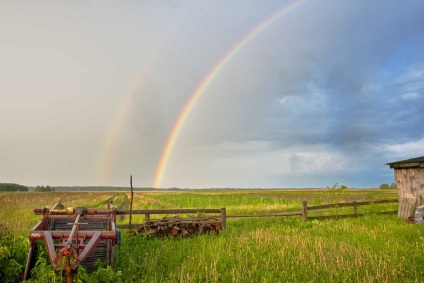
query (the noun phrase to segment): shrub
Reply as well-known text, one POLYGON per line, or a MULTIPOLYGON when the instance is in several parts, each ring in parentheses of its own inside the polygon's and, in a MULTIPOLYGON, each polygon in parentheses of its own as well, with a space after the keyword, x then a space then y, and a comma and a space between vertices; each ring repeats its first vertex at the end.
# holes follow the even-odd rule
POLYGON ((384 189, 385 190, 390 189, 390 188, 389 184, 385 183, 386 184, 381 184, 379 187, 379 189, 384 189))
POLYGON ((21 275, 25 264, 28 246, 26 237, 14 235, 10 233, 5 233, 0 236, 0 278, 2 282, 17 282, 21 281, 21 275))
POLYGON ((345 192, 348 188, 348 187, 344 185, 340 185, 337 183, 336 183, 331 187, 327 186, 326 188, 329 194, 329 196, 333 203, 337 203, 341 201, 341 197, 345 192))

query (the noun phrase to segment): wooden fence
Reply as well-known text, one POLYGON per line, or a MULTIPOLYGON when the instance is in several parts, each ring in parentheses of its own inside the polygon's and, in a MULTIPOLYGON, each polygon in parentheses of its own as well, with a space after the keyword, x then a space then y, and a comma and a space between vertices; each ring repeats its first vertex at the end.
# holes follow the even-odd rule
MULTIPOLYGON (((303 221, 318 219, 327 219, 331 218, 334 219, 352 217, 356 217, 366 215, 363 213, 358 213, 358 207, 361 206, 393 203, 397 203, 398 199, 393 199, 391 200, 386 200, 366 201, 358 202, 356 201, 348 203, 341 203, 312 206, 308 206, 307 201, 302 201, 302 210, 298 211, 284 212, 280 213, 264 214, 236 215, 227 215, 226 208, 214 209, 170 209, 148 210, 132 210, 132 214, 140 214, 145 216, 145 221, 148 222, 151 220, 151 215, 158 214, 164 215, 169 214, 176 215, 174 214, 207 213, 212 213, 219 214, 223 230, 225 231, 227 219, 234 218, 269 217, 278 217, 301 216, 303 221), (353 214, 332 215, 318 216, 308 216, 308 211, 323 210, 333 208, 340 208, 343 207, 353 207, 353 214)), ((130 214, 130 210, 116 210, 117 215, 130 214)), ((393 211, 378 212, 375 214, 398 214, 397 210, 393 211)), ((130 225, 117 225, 118 228, 131 228, 130 225)), ((140 224, 131 224, 135 226, 140 224)))
POLYGON ((227 219, 230 218, 244 218, 269 217, 278 217, 297 216, 301 216, 303 212, 299 211, 293 211, 291 212, 276 213, 266 214, 258 214, 240 215, 227 215, 227 219))
MULTIPOLYGON (((226 221, 227 217, 226 212, 226 208, 221 208, 219 209, 170 209, 148 210, 132 210, 131 213, 134 214, 140 214, 145 216, 145 221, 148 222, 151 220, 151 215, 158 214, 166 215, 169 214, 175 215, 178 214, 203 213, 219 213, 222 227, 224 231, 226 227, 226 221)), ((130 210, 116 210, 117 215, 130 214, 130 210)), ((130 225, 118 225, 118 228, 129 228, 131 229, 130 225)), ((135 226, 140 224, 131 224, 135 226)))
MULTIPOLYGON (((396 198, 391 200, 382 200, 370 201, 356 202, 356 201, 349 203, 340 203, 323 205, 313 206, 308 207, 307 201, 302 201, 302 212, 301 210, 302 220, 304 221, 316 219, 343 218, 362 216, 366 214, 362 214, 358 213, 358 206, 372 205, 392 203, 397 203, 398 201, 396 198), (333 215, 318 216, 310 217, 308 215, 308 211, 318 210, 322 210, 332 208, 339 208, 342 207, 353 207, 353 214, 333 215)), ((399 210, 394 210, 396 211, 391 211, 379 212, 376 214, 397 214, 399 210)))

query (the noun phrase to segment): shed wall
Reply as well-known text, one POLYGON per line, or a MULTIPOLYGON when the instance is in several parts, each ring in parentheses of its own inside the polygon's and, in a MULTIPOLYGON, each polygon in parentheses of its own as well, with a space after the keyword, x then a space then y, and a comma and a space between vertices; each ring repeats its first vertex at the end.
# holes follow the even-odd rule
POLYGON ((417 167, 415 168, 399 168, 394 170, 395 178, 398 191, 399 203, 400 204, 399 211, 399 217, 406 218, 412 216, 416 206, 424 205, 424 168, 417 167), (411 206, 407 209, 401 206, 411 206))

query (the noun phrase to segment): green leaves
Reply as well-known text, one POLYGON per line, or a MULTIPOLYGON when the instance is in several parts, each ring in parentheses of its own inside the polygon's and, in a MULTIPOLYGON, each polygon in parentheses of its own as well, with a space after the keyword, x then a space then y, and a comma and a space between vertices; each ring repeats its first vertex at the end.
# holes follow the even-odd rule
POLYGON ((328 187, 327 185, 326 189, 328 192, 329 196, 333 203, 337 203, 341 201, 342 197, 347 189, 348 189, 348 187, 344 185, 340 185, 337 183, 335 183, 332 187, 328 187))
POLYGON ((26 251, 28 248, 28 240, 21 236, 16 236, 11 234, 7 234, 0 237, 0 281, 5 282, 20 282, 20 276, 24 268, 24 263, 26 259, 26 251))

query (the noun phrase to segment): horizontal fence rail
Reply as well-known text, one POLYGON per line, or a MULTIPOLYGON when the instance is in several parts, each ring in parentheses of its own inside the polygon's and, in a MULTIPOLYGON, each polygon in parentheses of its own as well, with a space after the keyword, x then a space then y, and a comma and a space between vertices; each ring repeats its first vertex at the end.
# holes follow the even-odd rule
MULTIPOLYGON (((138 214, 145 215, 145 221, 149 223, 151 215, 177 214, 202 213, 216 213, 220 214, 220 218, 222 225, 222 227, 225 231, 227 219, 264 217, 282 217, 301 216, 303 221, 318 219, 333 219, 363 216, 367 214, 362 213, 358 213, 358 206, 374 205, 394 203, 398 203, 398 199, 391 199, 389 200, 361 201, 356 201, 348 203, 339 203, 322 205, 312 206, 308 206, 306 201, 302 201, 302 210, 298 211, 291 211, 278 213, 262 214, 231 215, 227 215, 226 208, 214 209, 167 209, 145 210, 132 210, 131 214, 138 214), (316 216, 308 216, 308 211, 326 210, 332 208, 339 208, 342 207, 353 207, 353 214, 334 215, 316 216)), ((130 214, 130 210, 118 210, 116 210, 116 215, 121 215, 130 214)), ((373 214, 397 214, 397 210, 393 211, 377 212, 373 214)), ((130 225, 126 224, 117 225, 118 228, 131 229, 130 225)), ((140 224, 132 224, 136 226, 140 224)))
MULTIPOLYGON (((159 209, 157 210, 132 210, 132 214, 170 214, 189 213, 221 213, 221 209, 159 209)), ((130 214, 130 210, 116 210, 116 215, 123 214, 130 214)))
MULTIPOLYGON (((135 214, 144 214, 146 223, 150 221, 150 216, 154 214, 158 215, 159 214, 177 214, 200 213, 219 213, 222 227, 224 231, 226 228, 226 221, 227 217, 226 212, 226 208, 221 208, 219 209, 168 209, 146 210, 116 210, 116 215, 135 214)), ((135 226, 140 224, 124 225, 117 225, 118 228, 125 229, 131 229, 133 225, 135 226)))
POLYGON ((342 203, 330 204, 314 206, 308 207, 308 210, 318 210, 328 208, 346 207, 353 206, 359 206, 375 204, 392 203, 396 203, 399 201, 396 199, 392 199, 394 200, 384 200, 370 201, 356 202, 356 201, 349 203, 342 203))
MULTIPOLYGON (((396 198, 391 200, 386 200, 366 201, 358 202, 356 201, 348 203, 341 203, 322 205, 308 207, 307 201, 302 201, 302 220, 305 221, 315 219, 326 219, 343 218, 363 216, 366 214, 361 213, 360 215, 358 212, 358 206, 373 205, 392 203, 397 203, 398 201, 396 198), (353 207, 353 214, 336 215, 316 216, 312 217, 308 217, 308 211, 318 210, 322 210, 332 208, 339 208, 341 207, 353 207)), ((378 212, 375 214, 397 214, 398 210, 394 211, 378 212)))
POLYGON ((301 216, 303 212, 299 211, 294 211, 292 212, 279 213, 265 214, 260 214, 242 215, 228 215, 227 218, 245 218, 262 217, 273 217, 292 216, 301 216))

